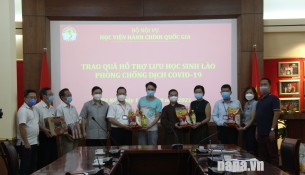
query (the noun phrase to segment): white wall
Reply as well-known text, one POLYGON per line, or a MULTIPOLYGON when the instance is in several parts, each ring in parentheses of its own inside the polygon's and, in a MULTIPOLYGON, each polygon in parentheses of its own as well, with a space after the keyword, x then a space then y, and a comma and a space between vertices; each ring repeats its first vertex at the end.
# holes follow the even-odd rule
POLYGON ((305 58, 305 32, 267 32, 269 33, 264 33, 264 57, 265 59, 276 58, 305 58))
POLYGON ((1 23, 0 28, 0 86, 0 108, 3 108, 4 115, 2 119, 0 119, 0 140, 7 139, 11 139, 15 137, 15 123, 17 103, 17 92, 16 69, 16 53, 15 30, 15 18, 14 1, 10 0, 0 0, 0 19, 1 23))
POLYGON ((16 59, 21 60, 23 59, 23 35, 18 35, 14 36, 16 37, 16 59))

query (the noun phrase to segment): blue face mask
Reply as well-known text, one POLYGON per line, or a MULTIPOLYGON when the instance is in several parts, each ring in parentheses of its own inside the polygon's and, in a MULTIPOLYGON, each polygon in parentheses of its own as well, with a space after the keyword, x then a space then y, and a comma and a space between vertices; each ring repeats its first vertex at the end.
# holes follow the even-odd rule
POLYGON ((195 93, 195 97, 197 100, 202 99, 204 95, 202 94, 204 93, 195 93))
POLYGON ((72 101, 72 97, 66 97, 66 101, 69 105, 72 101))
POLYGON ((154 96, 155 92, 156 91, 148 90, 147 92, 147 96, 151 97, 154 96))
POLYGON ((54 100, 54 96, 48 96, 48 99, 47 99, 49 103, 52 103, 54 100))
POLYGON ((27 105, 31 107, 34 106, 36 104, 37 100, 32 98, 30 99, 29 99, 27 104, 29 104, 27 105))
POLYGON ((230 99, 230 92, 221 92, 221 95, 223 99, 230 99))

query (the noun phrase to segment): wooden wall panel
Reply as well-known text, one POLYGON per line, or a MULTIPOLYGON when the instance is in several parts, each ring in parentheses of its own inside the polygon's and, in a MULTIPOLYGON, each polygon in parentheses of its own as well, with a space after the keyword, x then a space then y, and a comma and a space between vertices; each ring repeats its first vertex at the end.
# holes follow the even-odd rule
MULTIPOLYGON (((242 101, 243 97, 243 93, 245 89, 246 88, 251 85, 252 65, 253 52, 241 52, 241 55, 238 64, 239 64, 239 68, 238 77, 239 77, 238 82, 238 88, 240 100, 242 101)), ((260 70, 260 72, 263 72, 263 52, 257 52, 258 62, 260 70)), ((261 76, 262 78, 262 74, 260 74, 261 76)))
POLYGON ((238 93, 239 91, 238 97, 239 95, 241 102, 243 98, 243 92, 247 86, 251 83, 251 70, 252 54, 249 52, 241 52, 241 56, 238 63, 239 64, 239 68, 238 77, 239 77, 238 82, 238 93))
POLYGON ((252 13, 256 13, 263 14, 263 0, 241 0, 242 12, 241 10, 242 14, 252 13))
POLYGON ((24 88, 26 89, 30 88, 38 91, 39 89, 40 80, 41 64, 42 66, 43 53, 39 54, 24 54, 24 88))
POLYGON ((50 29, 50 21, 47 17, 46 20, 46 46, 47 50, 46 54, 47 52, 48 65, 50 73, 51 76, 51 45, 50 41, 51 43, 50 34, 51 36, 50 29))
POLYGON ((244 14, 242 15, 241 16, 241 31, 240 31, 242 35, 241 42, 241 51, 246 51, 250 52, 253 51, 253 44, 255 44, 257 45, 256 50, 259 51, 263 51, 263 14, 244 14))
POLYGON ((24 62, 24 87, 38 90, 39 86, 42 57, 43 57, 43 48, 48 46, 48 57, 50 62, 50 40, 49 19, 62 20, 144 20, 152 19, 156 20, 177 19, 202 19, 225 18, 237 18, 238 38, 238 94, 241 100, 243 91, 246 87, 250 85, 251 79, 251 68, 253 49, 253 44, 257 44, 258 60, 262 76, 263 64, 263 0, 190 0, 186 1, 180 0, 114 0, 90 0, 88 1, 82 0, 22 0, 23 6, 24 62))
POLYGON ((22 0, 22 13, 24 16, 33 15, 41 16, 45 16, 45 1, 43 0, 22 0))
MULTIPOLYGON (((129 17, 138 17, 143 16, 143 4, 142 0, 111 0, 113 1, 105 0, 92 0, 88 1, 80 0, 46 0, 46 15, 52 19, 56 19, 66 17, 90 17, 95 18, 118 17, 122 18, 129 17)), ((133 20, 137 20, 136 18, 133 20)))
POLYGON ((166 17, 170 16, 179 17, 185 17, 189 16, 193 17, 216 16, 238 16, 241 11, 241 7, 240 0, 216 0, 218 1, 212 0, 191 0, 187 1, 177 0, 144 0, 144 16, 147 17, 153 16, 156 17, 166 17))
POLYGON ((243 101, 243 93, 246 87, 251 85, 252 66, 253 52, 254 50, 253 45, 256 44, 257 55, 260 74, 263 77, 263 0, 241 0, 241 14, 238 18, 238 43, 239 47, 238 68, 238 95, 240 100, 243 101))
MULTIPOLYGON (((106 0, 92 0, 88 1, 78 0, 23 0, 24 51, 25 81, 25 87, 37 89, 39 85, 38 79, 39 75, 43 48, 50 45, 49 26, 49 19, 64 20, 68 19, 79 20, 87 19, 90 20, 120 20, 124 19, 131 20, 140 20, 155 19, 159 20, 172 19, 198 19, 221 18, 238 18, 238 74, 239 96, 244 88, 249 85, 250 81, 251 70, 250 70, 253 48, 253 44, 257 44, 257 48, 259 60, 259 64, 262 70, 263 36, 263 0, 194 0, 187 1, 177 0, 123 0, 125 1, 117 0, 112 1, 106 0)), ((48 58, 51 58, 49 54, 48 58)))
MULTIPOLYGON (((304 133, 305 129, 304 126, 305 122, 304 118, 302 119, 294 119, 286 120, 287 128, 287 137, 290 138, 301 139, 302 143, 304 143, 305 141, 305 131, 304 133)), ((290 115, 289 117, 291 117, 290 115)))
POLYGON ((39 53, 43 52, 43 48, 45 48, 46 44, 46 25, 45 21, 46 21, 45 17, 41 16, 23 16, 23 42, 24 40, 23 47, 23 52, 26 53, 39 53))

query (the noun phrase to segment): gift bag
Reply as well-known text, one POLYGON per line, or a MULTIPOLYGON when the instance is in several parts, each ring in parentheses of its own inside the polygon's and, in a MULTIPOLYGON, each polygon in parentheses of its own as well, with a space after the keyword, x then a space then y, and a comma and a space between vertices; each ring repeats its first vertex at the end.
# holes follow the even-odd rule
POLYGON ((68 130, 64 117, 49 117, 44 119, 46 127, 47 128, 50 130, 52 136, 56 136, 66 134, 68 133, 68 130))
POLYGON ((77 122, 73 123, 72 123, 68 125, 68 132, 72 137, 72 138, 76 140, 79 139, 83 138, 82 133, 80 128, 80 124, 77 122))
POLYGON ((241 111, 239 111, 240 109, 238 108, 228 107, 228 118, 227 125, 231 127, 239 128, 241 123, 241 118, 239 112, 241 111))
POLYGON ((179 126, 191 126, 192 124, 192 122, 189 116, 188 111, 185 107, 176 107, 175 109, 176 115, 179 120, 179 126))

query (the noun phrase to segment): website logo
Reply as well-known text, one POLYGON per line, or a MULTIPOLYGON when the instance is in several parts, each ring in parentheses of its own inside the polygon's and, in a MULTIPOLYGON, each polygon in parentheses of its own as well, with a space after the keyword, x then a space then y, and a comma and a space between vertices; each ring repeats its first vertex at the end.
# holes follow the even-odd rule
POLYGON ((65 27, 62 32, 62 36, 64 41, 75 41, 77 36, 76 29, 72 27, 65 27))

